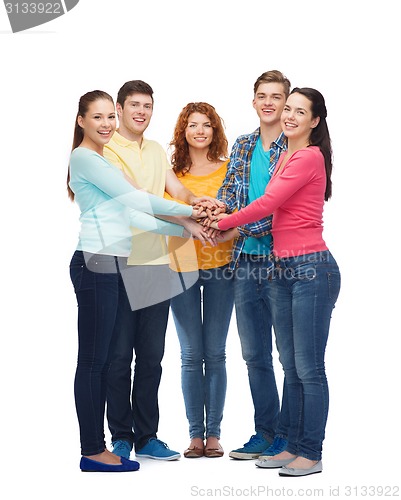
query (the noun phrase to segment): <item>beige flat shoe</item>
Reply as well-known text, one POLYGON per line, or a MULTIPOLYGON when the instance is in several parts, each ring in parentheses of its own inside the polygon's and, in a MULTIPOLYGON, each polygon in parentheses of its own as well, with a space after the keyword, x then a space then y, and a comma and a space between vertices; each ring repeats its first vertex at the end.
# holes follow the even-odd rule
POLYGON ((194 447, 190 447, 185 450, 184 453, 183 452, 185 458, 198 458, 204 456, 204 447, 200 448, 199 448, 195 446, 194 447))
POLYGON ((204 456, 210 458, 214 458, 221 457, 224 455, 224 451, 220 444, 219 443, 218 448, 205 448, 204 451, 204 456))

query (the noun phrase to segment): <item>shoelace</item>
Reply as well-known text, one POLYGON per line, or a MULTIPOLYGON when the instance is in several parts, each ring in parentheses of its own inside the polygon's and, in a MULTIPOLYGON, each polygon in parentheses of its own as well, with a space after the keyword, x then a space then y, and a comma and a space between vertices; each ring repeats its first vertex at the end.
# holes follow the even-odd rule
POLYGON ((258 435, 256 434, 252 436, 251 436, 250 440, 246 443, 243 445, 245 446, 253 444, 261 443, 265 440, 258 435))
POLYGON ((166 448, 167 449, 169 449, 167 444, 164 442, 156 438, 152 438, 148 441, 155 441, 166 448))
POLYGON ((122 450, 129 449, 129 445, 127 443, 123 442, 119 442, 114 448, 114 450, 119 450, 124 449, 122 450))

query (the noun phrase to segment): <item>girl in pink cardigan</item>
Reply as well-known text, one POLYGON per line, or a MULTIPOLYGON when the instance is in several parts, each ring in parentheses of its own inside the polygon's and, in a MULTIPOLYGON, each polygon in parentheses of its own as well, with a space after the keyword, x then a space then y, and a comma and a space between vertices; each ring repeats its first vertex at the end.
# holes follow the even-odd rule
POLYGON ((317 90, 309 88, 295 88, 288 97, 281 119, 283 130, 288 139, 288 150, 281 155, 264 195, 232 215, 221 214, 209 225, 216 229, 223 230, 253 222, 273 213, 272 227, 274 271, 272 275, 271 297, 273 322, 281 361, 288 387, 290 423, 287 449, 275 456, 260 456, 256 466, 266 468, 280 468, 279 476, 304 476, 322 471, 322 448, 328 412, 329 396, 324 360, 331 316, 340 290, 340 273, 337 263, 324 242, 322 218, 324 202, 331 197, 332 151, 330 137, 326 121, 327 113, 324 98, 317 90))

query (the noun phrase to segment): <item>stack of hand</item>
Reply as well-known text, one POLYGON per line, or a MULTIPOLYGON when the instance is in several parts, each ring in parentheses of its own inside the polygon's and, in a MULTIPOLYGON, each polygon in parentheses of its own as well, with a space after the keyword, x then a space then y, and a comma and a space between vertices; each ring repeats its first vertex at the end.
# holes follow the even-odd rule
POLYGON ((189 233, 195 238, 200 240, 204 246, 208 241, 212 246, 216 246, 218 243, 230 240, 238 235, 236 228, 226 231, 220 231, 217 224, 219 220, 229 215, 225 213, 226 205, 220 201, 211 197, 205 196, 194 200, 193 208, 192 220, 186 228, 189 233))

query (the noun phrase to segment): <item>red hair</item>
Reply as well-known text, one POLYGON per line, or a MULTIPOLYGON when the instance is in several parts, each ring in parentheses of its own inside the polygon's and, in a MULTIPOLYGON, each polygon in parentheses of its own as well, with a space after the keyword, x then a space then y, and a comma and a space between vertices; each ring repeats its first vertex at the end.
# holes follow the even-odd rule
POLYGON ((190 114, 198 112, 207 116, 213 129, 213 137, 207 155, 208 161, 217 161, 228 158, 228 142, 224 130, 224 123, 222 119, 217 113, 214 107, 208 103, 200 102, 188 103, 182 110, 177 120, 174 131, 172 140, 169 145, 174 148, 171 157, 171 163, 175 172, 184 174, 189 171, 191 165, 191 161, 189 153, 189 147, 185 136, 190 114))

